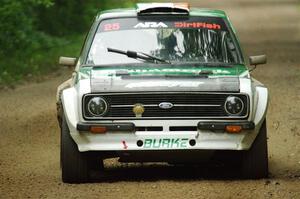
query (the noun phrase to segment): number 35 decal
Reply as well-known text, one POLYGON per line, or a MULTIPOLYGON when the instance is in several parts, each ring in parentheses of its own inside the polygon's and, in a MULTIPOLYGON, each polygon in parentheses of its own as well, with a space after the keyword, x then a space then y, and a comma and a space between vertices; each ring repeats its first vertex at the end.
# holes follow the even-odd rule
POLYGON ((120 24, 118 23, 112 23, 110 24, 105 24, 104 27, 104 31, 106 31, 119 30, 120 28, 120 24))

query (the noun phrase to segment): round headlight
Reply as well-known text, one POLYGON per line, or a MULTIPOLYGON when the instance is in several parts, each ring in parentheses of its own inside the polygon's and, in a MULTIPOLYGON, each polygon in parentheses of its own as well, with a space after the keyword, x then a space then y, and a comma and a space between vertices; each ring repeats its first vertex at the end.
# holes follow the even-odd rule
POLYGON ((88 108, 89 113, 94 116, 103 116, 107 111, 107 107, 108 109, 107 103, 103 98, 99 97, 94 97, 90 99, 87 106, 88 108))
POLYGON ((242 100, 238 97, 232 96, 228 96, 230 97, 227 97, 224 107, 226 112, 230 115, 238 115, 242 112, 244 108, 244 104, 242 100))

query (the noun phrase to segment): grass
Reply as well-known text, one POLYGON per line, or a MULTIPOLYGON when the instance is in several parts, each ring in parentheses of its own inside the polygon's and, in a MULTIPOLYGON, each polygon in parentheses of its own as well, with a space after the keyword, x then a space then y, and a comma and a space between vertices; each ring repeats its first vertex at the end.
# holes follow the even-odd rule
MULTIPOLYGON (((46 33, 41 30, 32 29, 31 32, 36 34, 25 34, 26 30, 15 31, 20 39, 16 38, 13 40, 7 40, 8 49, 4 47, 0 49, 0 87, 13 87, 17 84, 24 82, 24 80, 39 78, 58 70, 58 60, 59 56, 63 56, 78 57, 84 40, 84 34, 65 36, 62 38, 56 38, 52 35, 60 35, 56 34, 46 33), (23 44, 22 47, 18 47, 19 44, 23 44), (20 34, 24 32, 24 35, 20 34)), ((128 0, 120 2, 120 1, 115 0, 113 1, 104 1, 100 4, 95 2, 95 5, 101 5, 101 9, 107 9, 119 7, 133 7, 138 0, 128 0)), ((72 16, 72 10, 69 10, 69 16, 72 16)), ((88 8, 85 9, 95 9, 94 7, 88 8)), ((65 27, 68 32, 70 30, 66 27, 65 27)), ((81 21, 84 22, 85 18, 81 21)))
POLYGON ((85 35, 72 35, 62 39, 57 39, 51 47, 45 48, 35 49, 35 50, 25 54, 25 53, 15 56, 12 58, 2 59, 0 62, 0 87, 7 86, 12 87, 20 83, 25 79, 29 79, 45 75, 55 71, 59 68, 58 64, 58 60, 60 56, 78 57, 84 40, 85 35))

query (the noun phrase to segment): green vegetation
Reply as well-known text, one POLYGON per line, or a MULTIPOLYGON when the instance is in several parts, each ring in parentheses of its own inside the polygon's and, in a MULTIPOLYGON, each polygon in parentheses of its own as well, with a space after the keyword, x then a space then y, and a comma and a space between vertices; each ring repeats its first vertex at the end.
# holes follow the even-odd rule
POLYGON ((60 55, 71 56, 78 56, 85 35, 88 30, 94 16, 101 10, 113 8, 126 7, 133 6, 137 0, 125 0, 121 1, 115 0, 75 0, 71 1, 53 0, 1 0, 0 13, 0 85, 6 84, 7 85, 14 84, 28 75, 40 75, 57 69, 57 60, 60 55))

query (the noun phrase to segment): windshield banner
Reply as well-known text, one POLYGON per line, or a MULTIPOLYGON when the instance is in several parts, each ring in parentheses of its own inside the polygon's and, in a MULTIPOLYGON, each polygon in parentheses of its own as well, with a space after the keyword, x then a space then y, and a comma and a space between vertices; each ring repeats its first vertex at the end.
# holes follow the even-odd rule
POLYGON ((125 18, 113 19, 103 20, 98 28, 98 32, 116 31, 120 30, 139 29, 165 29, 170 28, 175 29, 173 28, 186 29, 205 29, 218 30, 227 31, 227 28, 223 19, 219 18, 211 17, 191 17, 189 18, 185 18, 179 19, 179 18, 171 20, 168 18, 157 20, 158 19, 152 20, 148 19, 146 20, 142 20, 138 18, 125 18))

